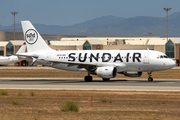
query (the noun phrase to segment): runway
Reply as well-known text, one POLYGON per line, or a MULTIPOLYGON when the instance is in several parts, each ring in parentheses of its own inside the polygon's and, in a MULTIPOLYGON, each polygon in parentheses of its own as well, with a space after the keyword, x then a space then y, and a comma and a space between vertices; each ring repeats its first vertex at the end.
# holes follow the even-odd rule
POLYGON ((82 79, 70 79, 64 78, 58 79, 46 78, 48 79, 40 78, 18 78, 14 79, 10 78, 1 78, 0 81, 0 89, 29 89, 48 90, 113 90, 132 91, 180 91, 180 80, 155 80, 152 82, 148 82, 147 80, 123 79, 114 79, 108 82, 104 82, 100 79, 94 79, 93 82, 84 82, 84 80, 82 79))

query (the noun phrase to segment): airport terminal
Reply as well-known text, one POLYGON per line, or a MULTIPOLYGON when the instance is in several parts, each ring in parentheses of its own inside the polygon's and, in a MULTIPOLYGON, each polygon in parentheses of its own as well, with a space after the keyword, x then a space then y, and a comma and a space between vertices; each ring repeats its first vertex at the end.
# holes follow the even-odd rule
MULTIPOLYGON (((167 41, 167 37, 155 36, 141 36, 137 37, 131 36, 118 36, 114 37, 104 36, 72 36, 52 35, 46 35, 42 34, 42 36, 46 41, 46 42, 52 49, 59 50, 110 50, 129 49, 133 50, 138 49, 147 49, 160 51, 164 53, 170 58, 171 58, 176 61, 176 65, 179 66, 180 64, 179 60, 180 58, 180 37, 169 37, 167 41)), ((14 33, 12 32, 5 32, 1 31, 0 34, 0 55, 2 56, 6 56, 10 55, 15 54, 20 47, 23 43, 24 42, 24 38, 23 33, 19 32, 15 32, 15 40, 14 37, 14 33)), ((21 66, 22 63, 18 64, 21 66)))

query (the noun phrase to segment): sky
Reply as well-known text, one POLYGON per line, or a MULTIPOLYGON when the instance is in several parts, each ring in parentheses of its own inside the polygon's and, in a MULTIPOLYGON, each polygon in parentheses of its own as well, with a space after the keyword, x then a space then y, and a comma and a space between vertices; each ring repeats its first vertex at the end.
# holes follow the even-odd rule
POLYGON ((14 16, 10 13, 13 12, 19 12, 16 16, 16 23, 20 23, 20 21, 24 20, 28 20, 35 24, 57 25, 62 26, 69 26, 75 24, 81 23, 96 18, 104 16, 114 16, 126 18, 134 17, 139 16, 166 17, 166 13, 163 9, 163 8, 172 7, 171 11, 169 11, 169 15, 176 12, 180 12, 180 0, 0 0, 0 25, 4 26, 8 26, 13 24, 14 22, 14 16))

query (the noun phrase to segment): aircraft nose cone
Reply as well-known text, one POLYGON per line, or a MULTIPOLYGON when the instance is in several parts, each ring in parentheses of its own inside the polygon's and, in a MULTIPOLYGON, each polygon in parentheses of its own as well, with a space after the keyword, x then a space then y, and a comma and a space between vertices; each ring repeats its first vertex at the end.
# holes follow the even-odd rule
POLYGON ((171 59, 168 63, 168 65, 170 69, 174 67, 175 67, 176 63, 172 60, 171 59))

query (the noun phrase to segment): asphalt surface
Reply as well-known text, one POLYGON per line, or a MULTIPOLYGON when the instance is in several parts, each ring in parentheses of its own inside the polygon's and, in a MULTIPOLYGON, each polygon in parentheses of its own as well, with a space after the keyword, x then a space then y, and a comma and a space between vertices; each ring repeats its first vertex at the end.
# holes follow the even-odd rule
MULTIPOLYGON (((57 68, 47 67, 43 67, 39 66, 41 67, 31 66, 20 66, 22 67, 18 66, 1 66, 0 68, 1 70, 6 69, 16 69, 14 70, 18 69, 16 70, 23 69, 55 69, 57 68)), ((172 68, 173 69, 180 69, 180 66, 174 66, 176 67, 172 68)))
POLYGON ((155 80, 152 82, 148 82, 147 80, 123 79, 114 79, 108 82, 104 82, 100 79, 96 79, 92 81, 94 82, 84 82, 84 80, 82 79, 69 79, 65 78, 59 79, 46 78, 48 79, 40 78, 19 78, 15 79, 9 78, 1 78, 0 81, 0 89, 30 89, 49 90, 113 90, 132 91, 180 91, 180 80, 155 80))

